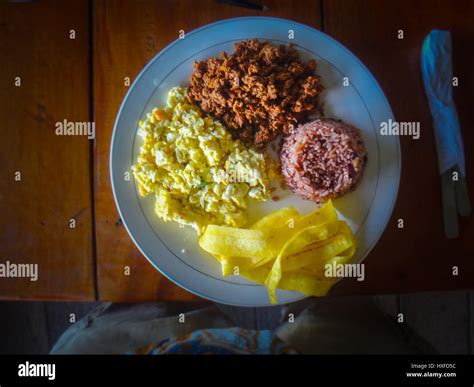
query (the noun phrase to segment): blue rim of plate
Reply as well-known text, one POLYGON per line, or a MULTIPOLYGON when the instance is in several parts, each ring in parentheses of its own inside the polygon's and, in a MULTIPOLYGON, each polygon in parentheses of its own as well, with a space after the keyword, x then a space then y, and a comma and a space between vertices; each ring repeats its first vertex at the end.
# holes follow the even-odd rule
MULTIPOLYGON (((118 124, 124 108, 131 93, 142 77, 147 71, 163 54, 174 46, 180 43, 181 39, 176 39, 161 50, 146 64, 137 76, 127 92, 117 113, 113 129, 110 148, 109 161, 109 171, 113 195, 116 207, 124 226, 134 243, 141 253, 152 265, 157 270, 167 279, 189 292, 202 298, 216 302, 230 305, 254 307, 269 306, 267 303, 247 305, 238 303, 233 303, 203 294, 186 286, 161 269, 159 265, 147 255, 133 235, 124 217, 119 203, 117 197, 114 178, 113 167, 113 153, 116 133, 118 124)), ((263 16, 249 16, 224 19, 216 22, 210 23, 186 33, 186 37, 193 35, 206 29, 230 22, 249 20, 263 20, 290 23, 310 31, 312 33, 320 34, 347 53, 351 57, 355 60, 366 73, 369 79, 377 86, 383 97, 383 102, 393 118, 393 112, 386 96, 379 84, 368 68, 361 62, 359 58, 346 47, 336 40, 322 31, 304 24, 288 19, 263 16)), ((364 256, 361 256, 357 263, 362 262, 370 253, 377 244, 383 234, 392 215, 398 196, 401 174, 401 168, 402 164, 400 146, 400 142, 398 137, 396 143, 397 148, 396 150, 398 163, 397 168, 398 172, 396 176, 396 192, 394 196, 385 220, 375 241, 367 250, 364 256)), ((296 302, 308 297, 302 294, 300 296, 290 302, 296 302)), ((336 283, 340 281, 342 279, 337 279, 336 283)))

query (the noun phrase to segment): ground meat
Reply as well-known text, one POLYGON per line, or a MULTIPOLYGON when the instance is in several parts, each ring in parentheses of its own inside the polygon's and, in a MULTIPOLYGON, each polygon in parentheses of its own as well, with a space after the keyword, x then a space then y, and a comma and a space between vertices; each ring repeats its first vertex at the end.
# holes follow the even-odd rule
POLYGON ((191 78, 189 89, 189 99, 203 110, 223 122, 235 137, 262 148, 280 134, 288 134, 292 128, 305 121, 309 114, 319 110, 318 96, 323 93, 324 89, 320 82, 320 77, 315 74, 316 63, 313 59, 303 64, 296 49, 291 46, 274 47, 268 42, 260 42, 254 39, 236 43, 233 54, 222 52, 219 58, 213 57, 201 62, 194 62, 195 70, 191 78))
POLYGON ((361 178, 367 161, 367 154, 359 129, 342 122, 331 119, 320 119, 295 128, 290 135, 285 138, 281 149, 280 158, 283 173, 287 186, 296 194, 305 199, 321 202, 338 197, 353 189, 361 178))

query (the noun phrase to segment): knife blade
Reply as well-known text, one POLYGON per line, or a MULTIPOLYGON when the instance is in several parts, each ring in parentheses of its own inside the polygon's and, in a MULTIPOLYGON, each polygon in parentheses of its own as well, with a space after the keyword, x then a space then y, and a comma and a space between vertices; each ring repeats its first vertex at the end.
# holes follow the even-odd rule
POLYGON ((454 181, 455 191, 457 210, 460 216, 466 217, 470 215, 472 210, 468 192, 466 181, 465 177, 461 174, 458 167, 456 166, 453 171, 457 173, 458 179, 457 181, 454 181))
POLYGON ((444 228, 445 234, 447 238, 452 239, 459 237, 459 230, 457 210, 456 202, 456 198, 455 187, 452 178, 454 169, 450 169, 441 175, 441 190, 442 196, 443 218, 444 228))

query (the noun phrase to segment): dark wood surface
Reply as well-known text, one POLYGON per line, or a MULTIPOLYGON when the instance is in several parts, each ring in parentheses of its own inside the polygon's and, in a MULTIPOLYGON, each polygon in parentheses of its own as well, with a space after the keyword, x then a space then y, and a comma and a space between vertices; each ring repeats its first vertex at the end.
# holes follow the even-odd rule
POLYGON ((270 9, 264 13, 207 1, 196 2, 188 1, 79 1, 67 2, 42 0, 38 2, 0 5, 0 49, 5 58, 1 76, 0 110, 5 151, 1 151, 0 210, 0 261, 39 262, 41 276, 38 282, 0 280, 0 296, 5 298, 68 299, 94 299, 121 301, 167 300, 191 301, 198 298, 171 283, 154 270, 133 244, 120 221, 111 193, 108 164, 110 138, 117 111, 128 87, 123 84, 126 76, 132 82, 141 69, 158 51, 178 37, 179 30, 188 31, 214 21, 237 16, 258 15, 276 16, 299 21, 324 31, 352 50, 373 73, 387 95, 398 121, 421 121, 421 140, 402 138, 402 177, 397 203, 391 220, 379 243, 366 260, 366 282, 344 280, 333 288, 332 294, 383 293, 474 288, 473 244, 474 226, 472 220, 463 221, 460 240, 450 241, 444 237, 441 214, 440 186, 431 120, 421 80, 419 59, 422 40, 432 28, 448 28, 453 34, 455 74, 460 79, 455 95, 464 138, 471 201, 474 190, 473 158, 474 138, 472 131, 474 118, 470 105, 474 95, 473 57, 474 37, 474 1, 400 1, 394 2, 333 0, 309 1, 263 1, 270 9), (92 114, 96 123, 96 137, 92 149, 87 139, 79 137, 59 137, 54 135, 54 122, 64 119, 86 121, 92 114), (16 74, 22 76, 22 88, 13 87, 16 74), (22 182, 15 182, 13 178, 16 170, 22 171, 22 182), (68 229, 68 220, 76 217, 76 229, 68 229), (77 30, 76 40, 69 40, 69 29, 77 30), (404 230, 397 229, 398 218, 404 218, 404 230), (459 276, 452 276, 452 265, 459 266, 459 276), (404 40, 397 39, 397 31, 404 30, 404 40), (130 276, 123 275, 125 266, 130 267, 130 276))
POLYGON ((454 75, 459 78, 459 85, 454 91, 464 141, 470 198, 473 203, 474 187, 474 116, 470 102, 474 97, 474 77, 472 71, 474 59, 474 1, 408 1, 386 2, 380 7, 380 2, 373 0, 354 2, 337 0, 324 2, 324 31, 352 50, 367 66, 377 79, 391 104, 395 117, 399 121, 419 121, 421 125, 421 138, 417 140, 401 136, 402 164, 401 182, 397 202, 390 221, 381 239, 366 260, 366 280, 358 283, 350 280, 343 281, 333 289, 333 294, 362 293, 389 293, 473 288, 474 282, 474 243, 474 218, 462 219, 460 239, 446 240, 443 229, 440 180, 437 161, 435 140, 431 117, 422 83, 419 60, 422 42, 429 31, 435 28, 451 30, 453 39, 454 75), (400 218, 404 220, 404 229, 399 229, 396 222, 400 218), (452 276, 453 266, 459 266, 459 276, 452 276), (397 39, 399 29, 404 30, 404 40, 397 39))
POLYGON ((70 121, 90 121, 89 110, 88 5, 83 1, 67 2, 40 1, 32 3, 0 3, 0 50, 1 54, 0 87, 0 127, 2 148, 0 155, 0 262, 38 264, 38 280, 4 278, 0 279, 0 297, 12 299, 94 299, 92 234, 91 229, 91 190, 90 146, 87 138, 76 136, 55 136, 55 123, 66 119, 70 121), (71 29, 75 29, 76 39, 69 39, 71 29), (16 76, 21 78, 21 87, 15 86, 16 76), (75 228, 69 228, 70 218, 75 220, 75 228), (15 180, 16 172, 21 172, 21 181, 15 180))

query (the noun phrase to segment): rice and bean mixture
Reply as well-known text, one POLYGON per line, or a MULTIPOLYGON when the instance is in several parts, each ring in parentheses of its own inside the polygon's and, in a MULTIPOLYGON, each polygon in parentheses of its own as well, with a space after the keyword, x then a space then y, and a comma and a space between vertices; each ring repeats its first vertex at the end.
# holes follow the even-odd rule
POLYGON ((319 119, 300 126, 285 138, 282 146, 280 158, 283 174, 287 184, 292 191, 305 199, 321 202, 338 197, 352 190, 361 179, 367 160, 367 153, 359 129, 340 121, 332 119, 319 119))

